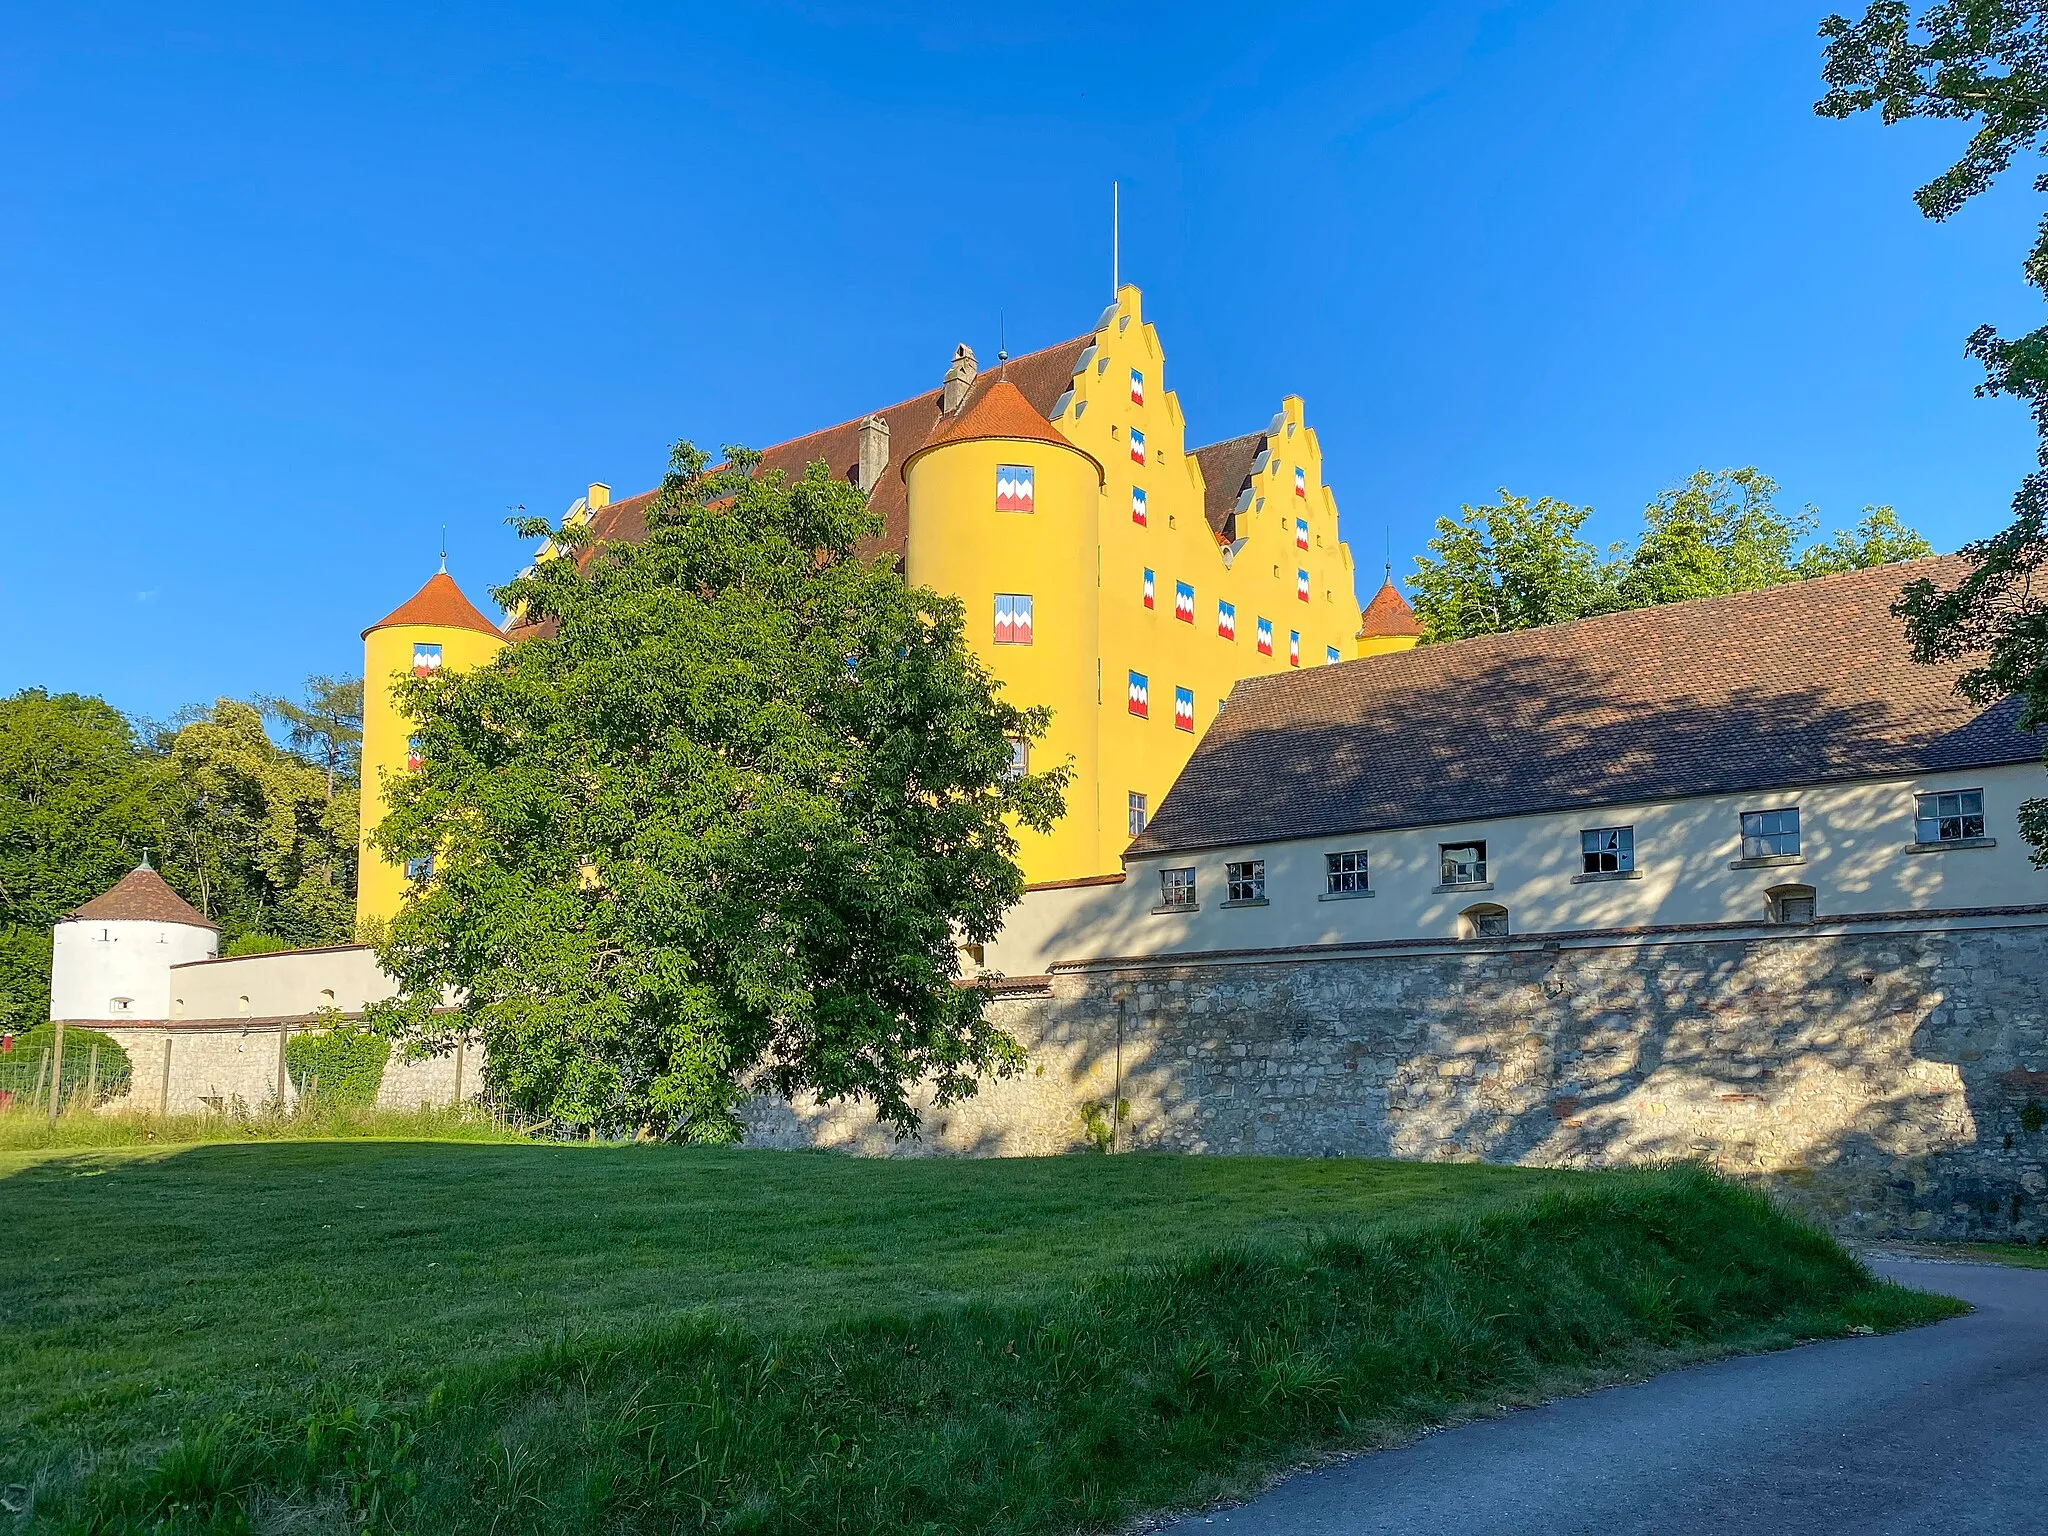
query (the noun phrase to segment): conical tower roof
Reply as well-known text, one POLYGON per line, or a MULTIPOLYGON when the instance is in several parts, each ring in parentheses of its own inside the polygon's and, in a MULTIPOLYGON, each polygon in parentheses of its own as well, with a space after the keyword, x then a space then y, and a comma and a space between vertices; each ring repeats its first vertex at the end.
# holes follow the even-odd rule
POLYGON ((1077 446, 1047 420, 1017 386, 999 377, 972 399, 952 422, 940 424, 928 441, 904 461, 903 474, 923 454, 946 444, 975 440, 1009 440, 1052 444, 1080 454, 1096 467, 1100 478, 1103 469, 1093 456, 1077 446))
POLYGON ((405 603, 384 618, 363 631, 364 637, 378 629, 400 626, 427 626, 467 629, 497 636, 501 634, 500 628, 475 607, 443 568, 405 603))
POLYGON ((1363 611, 1359 633, 1361 637, 1421 637, 1423 631, 1410 606, 1388 574, 1388 578, 1363 611))
POLYGON ((69 919, 110 921, 119 920, 162 922, 214 930, 218 927, 189 904, 150 866, 145 858, 144 862, 104 893, 67 914, 69 919))

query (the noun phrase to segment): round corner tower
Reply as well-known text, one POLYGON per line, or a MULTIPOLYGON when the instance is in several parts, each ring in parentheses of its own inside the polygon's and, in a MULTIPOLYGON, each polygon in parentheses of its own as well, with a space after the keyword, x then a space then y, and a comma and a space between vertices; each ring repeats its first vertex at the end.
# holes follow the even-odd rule
POLYGON ((163 1021, 171 1017, 171 971, 174 966, 217 956, 219 929, 174 891, 145 860, 109 890, 66 915, 53 929, 50 1015, 53 1021, 163 1021))

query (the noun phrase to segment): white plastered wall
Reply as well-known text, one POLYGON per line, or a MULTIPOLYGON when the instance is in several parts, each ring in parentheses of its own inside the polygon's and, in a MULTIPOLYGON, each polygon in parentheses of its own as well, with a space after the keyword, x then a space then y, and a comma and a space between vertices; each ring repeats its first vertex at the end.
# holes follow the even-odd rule
POLYGON ((170 977, 170 1017, 184 1021, 298 1018, 330 1007, 350 1014, 392 995, 396 988, 368 946, 344 946, 215 959, 179 967, 170 977))
POLYGON ((172 968, 213 956, 219 937, 213 929, 158 921, 82 919, 73 918, 54 926, 51 986, 51 1018, 69 1020, 162 1020, 170 1017, 172 968))
POLYGON ((1029 892, 985 953, 986 969, 1010 975, 1041 975, 1057 962, 1110 957, 1461 937, 1461 913, 1479 902, 1506 907, 1514 933, 1552 933, 1676 924, 1762 921, 1768 916, 1768 891, 1788 884, 1813 887, 1819 917, 2048 904, 2048 872, 2033 867, 2016 821, 2021 802, 2048 794, 2039 763, 1928 775, 1851 781, 1225 848, 1129 860, 1123 883, 1029 892), (1981 788, 1990 846, 1910 853, 1916 793, 1981 788), (1802 863, 1739 869, 1740 812, 1793 806, 1801 811, 1802 863), (1582 829, 1632 825, 1637 878, 1580 883, 1582 829), (1441 844, 1485 841, 1492 889, 1438 892, 1441 844), (1325 901, 1325 853, 1365 850, 1372 896, 1325 901), (1224 906, 1227 862, 1264 859, 1267 906, 1224 906), (1198 910, 1159 914, 1162 867, 1196 869, 1198 910))

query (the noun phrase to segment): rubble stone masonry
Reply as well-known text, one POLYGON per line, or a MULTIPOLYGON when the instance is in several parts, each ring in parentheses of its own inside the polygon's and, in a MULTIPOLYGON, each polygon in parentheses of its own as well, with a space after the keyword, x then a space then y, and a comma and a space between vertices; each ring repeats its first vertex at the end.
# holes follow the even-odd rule
POLYGON ((1077 1150, 1107 1136, 1114 1105, 1116 1150, 1369 1156, 1593 1167, 1692 1157, 1761 1181, 1847 1235, 2002 1239, 2048 1231, 2048 908, 2030 907, 1788 927, 1728 925, 1467 943, 1325 946, 1306 951, 1079 963, 1008 985, 992 1012, 1029 1052, 1027 1069, 966 1102, 929 1111, 922 1140, 900 1144, 862 1107, 760 1101, 752 1117, 751 1142, 864 1150, 1020 1154, 1077 1150))

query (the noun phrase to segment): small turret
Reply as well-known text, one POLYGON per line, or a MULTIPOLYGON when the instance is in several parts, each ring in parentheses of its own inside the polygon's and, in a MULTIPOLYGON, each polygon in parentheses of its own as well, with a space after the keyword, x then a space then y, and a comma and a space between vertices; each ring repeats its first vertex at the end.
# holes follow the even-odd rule
POLYGON ((109 890, 66 915, 54 928, 51 983, 51 1019, 71 1021, 161 1021, 171 1016, 171 967, 217 955, 218 928, 188 903, 149 865, 146 852, 141 863, 109 890))
POLYGON ((393 684, 403 676, 431 677, 445 670, 462 671, 487 663, 506 642, 498 626, 473 605, 448 574, 445 566, 405 603, 363 632, 365 687, 357 915, 359 922, 386 920, 397 912, 410 882, 407 872, 385 860, 368 846, 370 836, 388 808, 384 782, 418 766, 410 724, 392 698, 393 684))
POLYGON ((1423 631, 1411 608, 1392 578, 1390 563, 1383 585, 1361 614, 1361 624, 1356 639, 1356 657, 1366 657, 1411 649, 1419 644, 1423 631))

